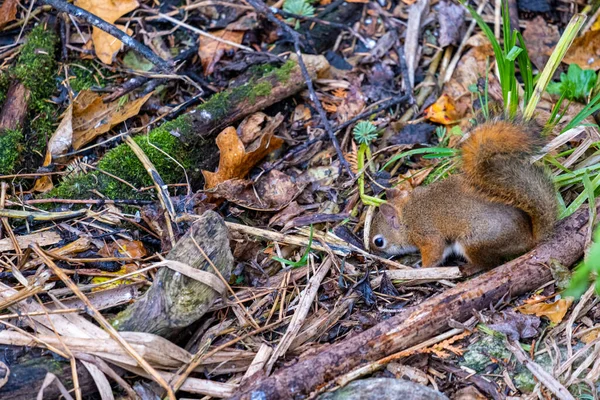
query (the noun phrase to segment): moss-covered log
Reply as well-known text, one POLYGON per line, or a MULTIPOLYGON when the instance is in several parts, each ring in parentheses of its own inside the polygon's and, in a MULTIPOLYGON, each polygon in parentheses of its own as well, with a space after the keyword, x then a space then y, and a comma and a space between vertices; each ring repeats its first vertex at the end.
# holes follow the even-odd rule
MULTIPOLYGON (((243 84, 214 95, 207 101, 190 112, 163 124, 153 130, 147 135, 141 135, 134 138, 155 166, 165 183, 177 183, 183 181, 184 175, 183 166, 191 176, 199 176, 200 169, 212 169, 218 162, 218 151, 212 137, 222 129, 252 113, 263 109, 299 92, 305 85, 299 66, 293 61, 289 61, 279 68, 267 66, 255 70, 253 75, 243 84)), ((112 199, 135 198, 141 196, 131 186, 138 188, 151 186, 152 182, 147 172, 127 144, 121 144, 106 153, 97 166, 99 171, 69 178, 56 187, 48 196, 63 198, 89 198, 93 196, 90 190, 93 189, 112 199), (113 175, 129 183, 129 186, 111 177, 113 175)), ((309 56, 305 61, 310 73, 314 77, 328 67, 327 61, 321 56, 309 56)))
MULTIPOLYGON (((192 324, 204 315, 220 295, 211 287, 197 280, 185 276, 163 265, 158 272, 150 289, 133 304, 114 318, 112 323, 115 328, 122 331, 132 331, 152 333, 168 338, 178 334, 180 330, 192 324)), ((186 264, 195 269, 215 274, 210 262, 217 268, 224 279, 228 280, 233 266, 233 257, 229 244, 228 232, 222 217, 212 211, 206 211, 167 255, 166 259, 186 264), (209 263, 200 251, 198 245, 210 260, 209 263)))
POLYGON ((58 41, 58 37, 51 29, 47 29, 44 24, 40 24, 31 31, 16 63, 12 69, 0 77, 0 97, 4 102, 0 116, 0 175, 12 173, 19 161, 22 151, 26 150, 32 153, 43 154, 43 149, 46 143, 46 137, 50 132, 52 125, 51 115, 55 107, 46 101, 56 88, 55 80, 56 70, 55 52, 58 41), (35 114, 35 120, 29 130, 27 138, 23 131, 25 119, 28 114, 35 114))

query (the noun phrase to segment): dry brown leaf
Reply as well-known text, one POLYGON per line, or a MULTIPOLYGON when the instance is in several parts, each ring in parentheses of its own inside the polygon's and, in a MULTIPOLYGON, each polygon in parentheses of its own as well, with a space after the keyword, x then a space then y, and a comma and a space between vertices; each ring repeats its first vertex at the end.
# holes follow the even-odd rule
POLYGON ((578 64, 583 69, 587 69, 600 70, 600 30, 590 30, 582 36, 575 39, 562 61, 567 64, 578 64))
POLYGON ((82 91, 74 101, 73 108, 73 148, 78 149, 82 147, 98 136, 109 131, 113 126, 126 120, 138 114, 141 107, 149 98, 153 94, 150 93, 143 97, 126 103, 121 106, 119 100, 109 103, 104 103, 101 96, 95 93, 88 91, 82 91))
POLYGON ((261 112, 257 112, 247 117, 242 121, 238 127, 237 131, 240 138, 244 145, 248 145, 258 138, 263 129, 262 125, 266 122, 268 118, 267 115, 261 112))
POLYGON ((551 321, 556 324, 560 323, 562 321, 573 301, 573 297, 568 297, 566 298, 560 299, 552 303, 536 303, 526 304, 517 308, 518 311, 525 314, 547 317, 551 321))
POLYGON ((98 250, 98 254, 104 257, 115 257, 124 258, 141 259, 147 255, 147 251, 144 246, 142 242, 138 241, 132 241, 124 239, 119 239, 114 242, 107 243, 102 249, 98 250))
MULTIPOLYGON (((94 28, 92 35, 92 42, 93 40, 96 55, 102 62, 108 65, 111 65, 116 55, 122 48, 122 42, 111 35, 101 30, 94 28)), ((115 26, 129 35, 133 35, 133 30, 128 28, 127 29, 122 25, 116 24, 115 26)))
POLYGON ((595 340, 599 337, 600 337, 600 328, 595 328, 597 329, 593 329, 582 336, 581 339, 583 343, 587 344, 595 340))
POLYGON ((16 18, 17 9, 18 1, 16 0, 5 0, 0 7, 0 28, 4 27, 7 23, 15 20, 16 18))
MULTIPOLYGON (((205 75, 210 75, 215 65, 226 51, 234 49, 237 47, 207 37, 201 36, 199 42, 198 54, 200 58, 203 69, 205 75)), ((245 31, 235 31, 223 29, 210 33, 214 36, 234 43, 241 44, 245 31)))
POLYGON ((494 93, 498 92, 499 85, 498 81, 493 73, 493 68, 494 52, 487 38, 482 34, 478 34, 471 37, 467 42, 467 46, 472 47, 461 57, 451 78, 444 86, 443 93, 447 94, 453 99, 457 114, 462 118, 468 112, 471 107, 471 94, 468 89, 470 85, 477 83, 479 78, 484 77, 484 72, 489 59, 491 73, 488 74, 488 87, 491 98, 495 98, 494 93))
POLYGON ((224 198, 231 202, 243 207, 260 211, 278 211, 282 209, 292 202, 302 191, 306 185, 301 185, 296 183, 287 175, 277 170, 273 170, 259 179, 257 183, 250 180, 238 179, 231 179, 221 183, 217 186, 211 194, 217 197, 224 198))
POLYGON ((556 26, 552 24, 547 24, 545 19, 538 15, 535 19, 526 22, 526 28, 523 33, 523 37, 527 47, 528 53, 533 64, 539 69, 543 69, 550 56, 550 54, 560 38, 560 35, 556 26))
MULTIPOLYGON (((111 24, 124 15, 138 8, 139 4, 137 0, 76 0, 75 5, 84 9, 101 18, 111 24)), ((121 48, 121 42, 98 28, 93 28, 92 38, 97 54, 101 61, 109 65, 112 63, 114 55, 121 48), (110 53, 110 49, 116 48, 115 53, 110 53)), ((119 26, 119 29, 124 30, 124 27, 119 26)))
MULTIPOLYGON (((57 129, 50 139, 48 143, 47 149, 43 165, 45 167, 51 164, 54 159, 68 152, 72 144, 73 133, 72 122, 72 105, 69 106, 63 115, 63 118, 57 129)), ((32 191, 44 193, 50 191, 53 187, 51 176, 42 176, 36 180, 32 191)))
POLYGON ((272 135, 274 131, 283 121, 283 116, 279 114, 271 120, 264 129, 263 135, 251 146, 247 150, 233 127, 229 127, 225 129, 217 136, 216 141, 217 145, 220 150, 220 158, 217 172, 202 171, 205 179, 205 189, 211 189, 224 182, 231 179, 237 179, 245 177, 256 164, 269 153, 278 148, 283 144, 283 140, 272 135))

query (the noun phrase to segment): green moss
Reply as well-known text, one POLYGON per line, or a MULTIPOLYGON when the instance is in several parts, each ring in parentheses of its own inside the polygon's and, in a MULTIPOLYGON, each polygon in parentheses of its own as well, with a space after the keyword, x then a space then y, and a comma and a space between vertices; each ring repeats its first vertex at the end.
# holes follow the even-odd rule
POLYGON ((252 105, 256 102, 256 97, 259 96, 267 96, 271 93, 272 87, 271 83, 267 81, 265 81, 255 85, 249 95, 249 99, 252 105))
POLYGON ((6 130, 0 133, 0 175, 9 174, 13 172, 15 165, 19 158, 20 152, 20 147, 22 146, 23 134, 21 129, 17 129, 15 130, 6 130))
POLYGON ((56 34, 50 30, 46 30, 41 23, 33 29, 28 36, 27 41, 21 50, 19 58, 13 72, 16 78, 24 84, 31 92, 31 100, 33 104, 48 98, 56 88, 55 80, 56 68, 55 54, 58 38, 56 34))
POLYGON ((100 74, 95 73, 95 66, 93 60, 83 60, 83 61, 70 65, 69 71, 71 78, 69 82, 71 87, 75 92, 79 92, 83 90, 87 90, 93 87, 105 87, 106 82, 100 74))
MULTIPOLYGON (((148 135, 139 136, 134 139, 155 166, 162 179, 167 183, 180 182, 184 175, 183 169, 163 153, 165 153, 177 161, 186 169, 190 167, 189 157, 184 145, 175 135, 187 135, 191 125, 188 120, 189 116, 185 115, 175 120, 168 122, 155 129, 148 135), (160 148, 162 152, 156 149, 160 148)), ((154 183, 140 161, 127 144, 122 144, 107 152, 98 165, 99 169, 114 175, 138 188, 150 186, 154 183)), ((104 174, 99 173, 101 192, 110 198, 128 198, 139 197, 135 191, 129 186, 104 174)))
POLYGON ((10 79, 7 73, 3 72, 0 72, 0 104, 4 103, 7 97, 7 94, 10 82, 10 79))
POLYGON ((293 61, 289 60, 279 68, 275 69, 272 73, 276 76, 278 81, 284 83, 288 81, 291 74, 291 72, 297 64, 293 61))

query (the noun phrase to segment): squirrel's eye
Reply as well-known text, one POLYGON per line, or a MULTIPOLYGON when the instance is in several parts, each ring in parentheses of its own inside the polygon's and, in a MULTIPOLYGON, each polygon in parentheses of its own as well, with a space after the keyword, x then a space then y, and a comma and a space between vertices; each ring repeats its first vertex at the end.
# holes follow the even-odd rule
POLYGON ((386 242, 384 238, 380 235, 379 235, 375 237, 373 241, 374 245, 379 248, 383 248, 384 247, 386 242))

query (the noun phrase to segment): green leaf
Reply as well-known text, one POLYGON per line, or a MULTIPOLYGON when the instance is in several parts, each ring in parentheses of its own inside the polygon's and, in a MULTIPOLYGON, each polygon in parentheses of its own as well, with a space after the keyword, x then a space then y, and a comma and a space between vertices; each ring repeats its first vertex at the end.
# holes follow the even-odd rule
POLYGON ((597 78, 595 71, 591 70, 583 70, 576 64, 570 64, 568 70, 567 74, 561 72, 560 82, 553 82, 549 83, 547 90, 550 94, 563 95, 570 100, 576 100, 584 103, 596 82, 597 78))

